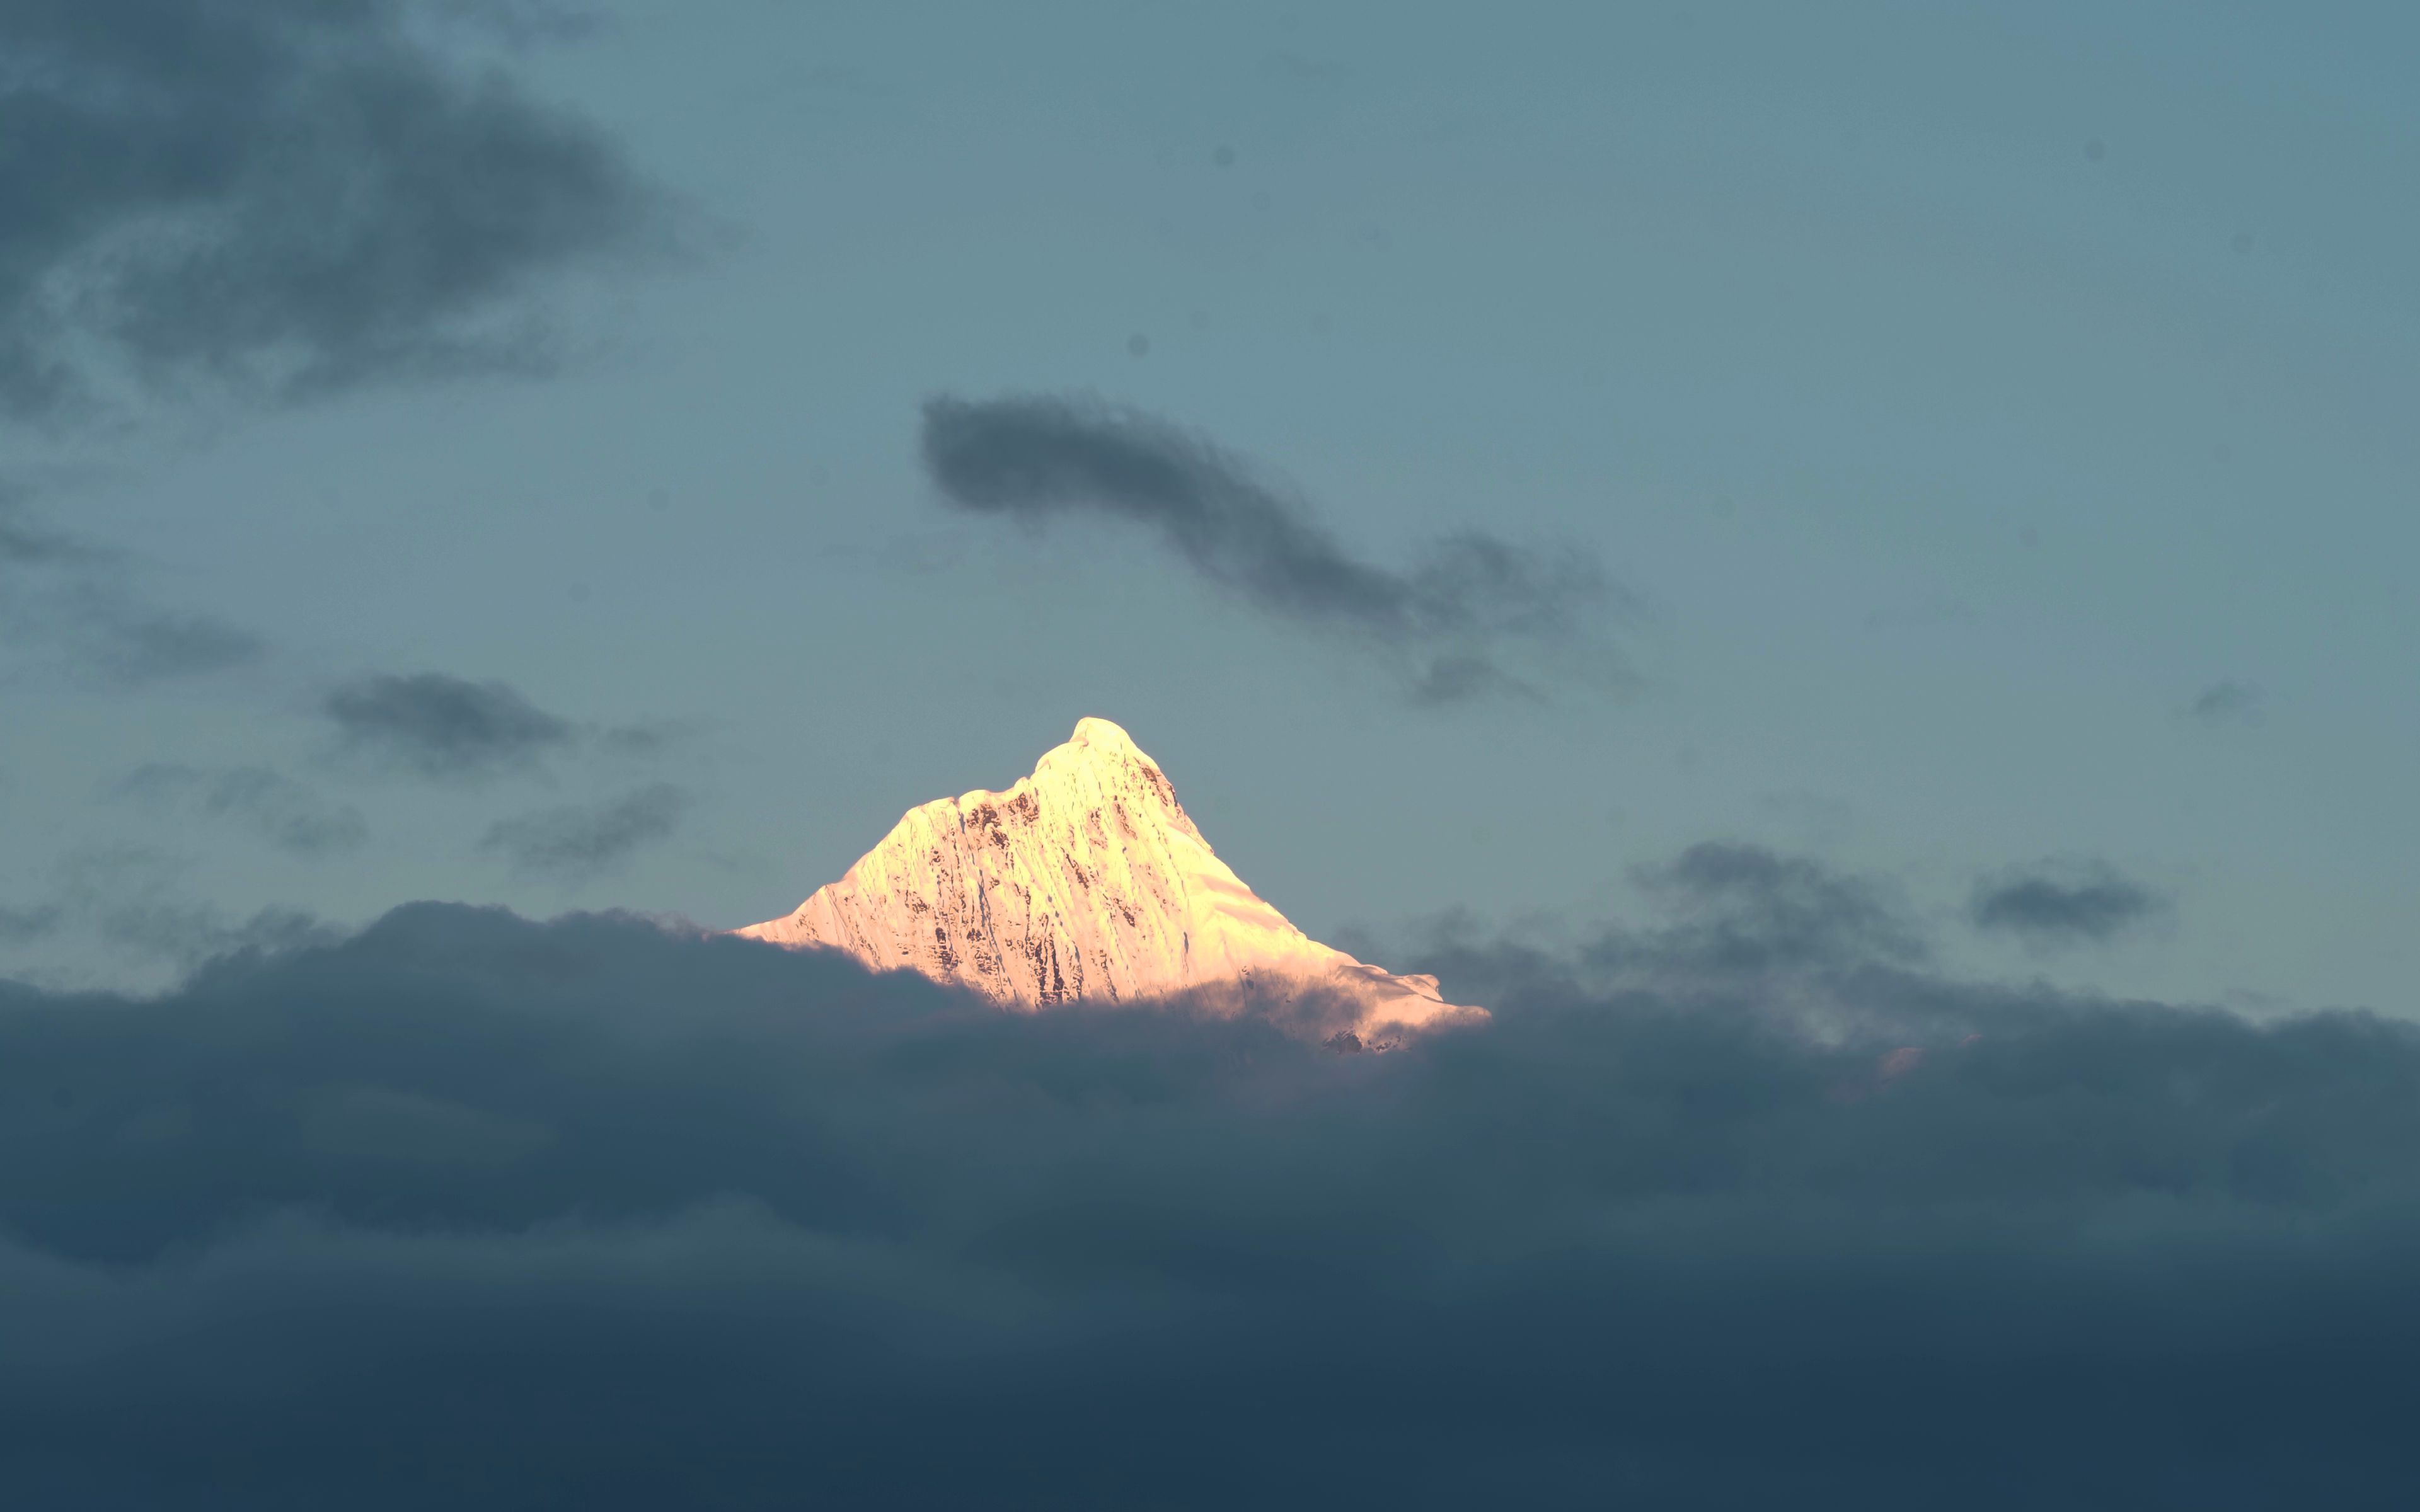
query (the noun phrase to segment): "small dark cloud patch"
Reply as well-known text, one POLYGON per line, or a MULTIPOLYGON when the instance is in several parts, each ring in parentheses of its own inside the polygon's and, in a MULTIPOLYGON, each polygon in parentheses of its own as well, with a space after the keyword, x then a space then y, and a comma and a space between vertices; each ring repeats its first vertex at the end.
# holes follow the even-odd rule
POLYGON ((486 833, 481 849, 505 857, 520 873, 551 877, 570 884, 582 883, 622 863, 639 850, 672 835, 689 801, 685 793, 668 783, 655 783, 604 803, 553 807, 498 822, 486 833))
POLYGON ((368 675, 336 687, 323 702, 322 712, 335 726, 346 748, 420 776, 441 779, 476 778, 530 766, 543 754, 571 745, 578 733, 571 723, 541 709, 503 681, 474 682, 438 672, 368 675))
POLYGON ((187 810, 240 821, 281 849, 299 856, 322 856, 357 849, 367 838, 366 822, 358 808, 328 800, 309 786, 267 767, 252 766, 206 771, 176 764, 150 764, 137 769, 113 787, 112 795, 139 802, 163 811, 187 810))
POLYGON ((2259 689, 2253 685, 2234 679, 2224 679, 2209 686, 2200 691, 2186 708, 2188 717, 2209 726, 2258 725, 2265 720, 2265 700, 2259 689))
POLYGON ((2040 865, 1978 884, 1969 903, 1969 918, 1978 929, 2011 933, 2040 947, 2106 943, 2165 912, 2167 900, 2102 862, 2040 865))
POLYGON ((87 409, 121 379, 156 392, 210 383, 277 400, 305 399, 383 379, 546 367, 555 347, 536 296, 550 276, 644 244, 660 220, 660 202, 598 127, 531 97, 504 69, 473 62, 466 25, 521 46, 562 35, 576 13, 559 7, 469 0, 17 0, 0 8, 0 142, 17 149, 0 152, 0 414, 50 419, 87 409))
POLYGON ((922 446, 924 467, 946 501, 965 511, 1041 524, 1063 517, 1122 520, 1149 530, 1196 573, 1236 597, 1286 622, 1347 639, 1388 656, 1418 701, 1446 702, 1531 687, 1512 661, 1544 662, 1558 674, 1608 679, 1619 665, 1597 633, 1617 597, 1599 562, 1579 550, 1538 551, 1473 529, 1435 541, 1407 569, 1391 568, 1359 558, 1325 528, 1300 496, 1208 440, 1155 417, 1087 396, 1016 395, 985 402, 938 396, 924 404, 922 446))
POLYGON ((1820 1506, 2001 1512, 2053 1505, 2399 1507, 2420 1473, 2407 1377, 2420 1343, 2420 1032, 2351 1012, 2257 1025, 2222 1013, 1959 982, 1910 960, 1833 876, 1730 846, 1667 868, 1674 903, 1838 920, 1830 948, 1766 952, 1708 975, 1697 936, 1643 937, 1620 962, 1497 951, 1488 1026, 1364 1055, 1295 1034, 1251 1004, 1223 1017, 1176 1004, 1005 1015, 908 975, 606 917, 532 924, 498 911, 414 905, 347 940, 224 959, 152 1000, 0 987, 0 1503, 48 1507, 1000 1506, 1820 1506))

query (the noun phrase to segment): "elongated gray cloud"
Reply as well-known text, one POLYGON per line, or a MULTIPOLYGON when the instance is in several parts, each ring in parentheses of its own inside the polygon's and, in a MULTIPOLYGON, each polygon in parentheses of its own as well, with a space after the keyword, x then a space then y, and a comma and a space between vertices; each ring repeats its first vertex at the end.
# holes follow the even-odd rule
POLYGON ((528 765, 545 752, 569 745, 578 734, 574 725, 538 707, 502 681, 474 682, 438 672, 372 674, 337 687, 323 702, 322 710, 349 748, 422 776, 438 779, 478 777, 528 765))
POLYGON ((517 871, 577 884, 613 867, 643 847, 670 837, 687 805, 687 795, 669 783, 654 783, 612 800, 594 804, 558 806, 501 821, 489 827, 481 849, 504 856, 517 871))
POLYGON ((945 500, 965 510, 1038 522, 1070 515, 1122 519, 1150 529, 1194 571, 1245 601, 1294 623, 1355 639, 1398 658, 1416 697, 1445 702, 1525 686, 1506 654, 1524 651, 1580 661, 1600 675, 1613 664, 1593 633, 1614 596, 1601 564, 1584 553, 1535 551, 1472 529, 1428 545, 1411 567, 1398 570, 1362 560, 1321 525, 1305 501, 1215 443, 1163 420, 1084 396, 1017 395, 980 402, 941 396, 923 406, 922 451, 925 467, 945 500))
POLYGON ((47 415, 91 399, 103 369, 152 384, 222 380, 270 397, 299 398, 379 378, 543 364, 550 347, 531 297, 548 275, 637 243, 656 221, 659 202, 598 128, 532 99, 497 68, 473 66, 444 39, 449 24, 544 21, 528 7, 363 0, 8 0, 0 12, 0 414, 47 415))
POLYGON ((2402 1405, 2420 1319, 2409 1275, 2420 1227, 2420 1032, 2355 1013, 2257 1026, 2225 1014, 1958 982, 1913 960, 1834 873, 1730 846, 1663 868, 1680 921, 1705 908, 1791 918, 1799 947, 1710 961, 1693 935, 1644 931, 1612 958, 1486 952, 1493 1024, 1377 1056, 1342 1056, 1288 1033, 1278 1008, 1221 1017, 1172 1005, 1007 1016, 908 975, 868 977, 845 961, 592 916, 534 925, 496 910, 415 905, 346 942, 224 960, 156 1000, 70 996, 0 983, 0 1499, 39 1506, 1065 1505, 1459 1507, 1488 1504, 2027 1508, 2079 1502, 2219 1507, 2397 1505, 2420 1467, 2402 1405))
POLYGON ((2167 907, 2163 897, 2102 862, 2047 864, 2016 872, 1978 884, 1969 903, 1969 918, 1978 928, 2017 934, 2035 944, 2047 946, 2104 942, 2154 918, 2167 907))

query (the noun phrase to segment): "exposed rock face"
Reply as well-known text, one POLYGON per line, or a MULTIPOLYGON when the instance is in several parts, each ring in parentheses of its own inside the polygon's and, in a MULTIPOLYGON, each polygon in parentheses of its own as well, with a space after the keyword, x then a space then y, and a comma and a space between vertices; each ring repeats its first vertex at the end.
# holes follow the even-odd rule
POLYGON ((1396 977, 1310 939, 1253 892, 1216 856, 1182 809, 1167 778, 1115 723, 1086 717, 1066 743, 1043 755, 1033 773, 1003 793, 979 791, 917 807, 838 881, 817 890, 791 915, 737 932, 787 946, 840 949, 875 969, 907 968, 977 991, 1007 1008, 1032 1010, 1081 999, 1133 1000, 1220 983, 1242 983, 1282 994, 1322 990, 1357 1006, 1357 1025, 1370 1030, 1484 1017, 1483 1011, 1442 1003, 1434 977, 1396 977))

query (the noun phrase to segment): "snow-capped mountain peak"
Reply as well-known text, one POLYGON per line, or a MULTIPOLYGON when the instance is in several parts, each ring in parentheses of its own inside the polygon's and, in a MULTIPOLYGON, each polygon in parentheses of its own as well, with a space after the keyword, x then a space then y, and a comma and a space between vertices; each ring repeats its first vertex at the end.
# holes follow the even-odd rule
POLYGON ((1167 777, 1117 723, 1089 717, 1005 792, 977 791, 917 807, 839 880, 817 890, 789 915, 737 932, 785 946, 839 949, 875 969, 906 968, 981 993, 1006 1008, 1031 1010, 1084 999, 1132 1001, 1224 983, 1280 994, 1323 992, 1356 1007, 1357 1027, 1417 1027, 1485 1014, 1442 1002, 1433 977, 1397 977, 1311 939, 1256 894, 1219 859, 1185 812, 1167 777))

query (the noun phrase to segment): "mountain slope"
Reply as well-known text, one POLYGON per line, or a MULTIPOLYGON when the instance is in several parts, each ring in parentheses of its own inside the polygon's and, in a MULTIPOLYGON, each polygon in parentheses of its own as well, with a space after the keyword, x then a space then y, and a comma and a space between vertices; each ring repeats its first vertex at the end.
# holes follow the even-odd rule
POLYGON ((876 969, 907 968, 977 991, 1005 1007, 1032 1010, 1081 999, 1134 1000, 1229 982, 1286 995, 1325 991, 1356 1007, 1357 1026, 1419 1026, 1485 1014, 1442 1002, 1433 977, 1396 977, 1308 938, 1220 862, 1182 809, 1167 778, 1115 723, 1089 717, 1005 793, 979 791, 917 807, 838 881, 819 889, 790 915, 737 933, 787 946, 839 949, 876 969))

